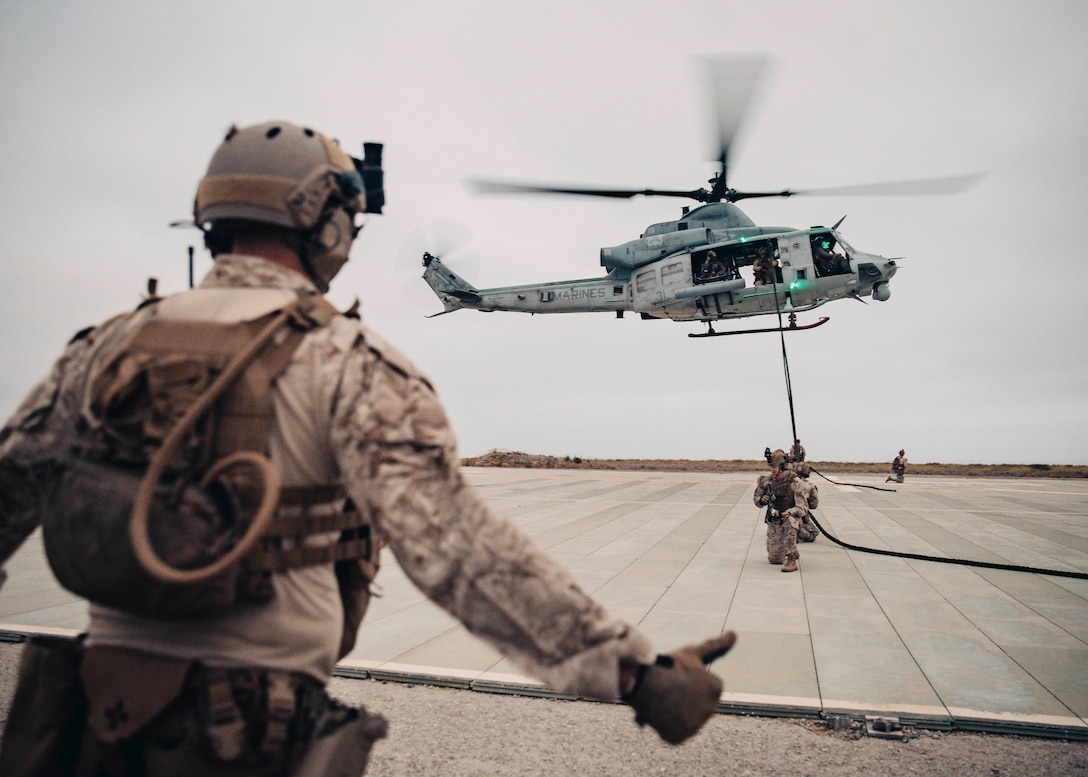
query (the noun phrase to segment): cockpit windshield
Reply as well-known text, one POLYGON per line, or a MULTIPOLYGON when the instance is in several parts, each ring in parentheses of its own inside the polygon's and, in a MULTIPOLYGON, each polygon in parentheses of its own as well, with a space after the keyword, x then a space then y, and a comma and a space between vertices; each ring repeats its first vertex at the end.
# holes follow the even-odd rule
POLYGON ((835 230, 831 230, 831 235, 837 240, 838 244, 845 252, 849 256, 855 253, 855 249, 835 230))

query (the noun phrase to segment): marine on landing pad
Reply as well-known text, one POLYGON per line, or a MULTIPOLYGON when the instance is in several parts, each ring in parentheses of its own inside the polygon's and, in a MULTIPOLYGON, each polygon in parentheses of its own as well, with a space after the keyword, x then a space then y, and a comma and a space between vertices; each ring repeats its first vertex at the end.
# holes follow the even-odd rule
POLYGON ((193 212, 216 262, 197 289, 145 303, 77 336, 0 432, 0 564, 41 523, 53 570, 65 585, 93 600, 87 637, 81 643, 36 639, 27 644, 0 757, 3 775, 280 775, 361 774, 373 743, 387 734, 384 717, 332 701, 324 690, 335 663, 352 648, 384 543, 415 586, 527 672, 563 693, 604 700, 622 698, 669 743, 678 744, 696 733, 717 708, 723 684, 705 666, 728 651, 736 638, 732 631, 661 656, 640 631, 610 615, 511 523, 493 514, 462 480, 453 433, 432 385, 411 362, 353 315, 337 314, 321 295, 347 259, 363 213, 382 211, 380 158, 353 159, 319 132, 280 120, 228 131, 198 188, 193 212), (96 532, 109 527, 117 541, 100 542, 96 532))

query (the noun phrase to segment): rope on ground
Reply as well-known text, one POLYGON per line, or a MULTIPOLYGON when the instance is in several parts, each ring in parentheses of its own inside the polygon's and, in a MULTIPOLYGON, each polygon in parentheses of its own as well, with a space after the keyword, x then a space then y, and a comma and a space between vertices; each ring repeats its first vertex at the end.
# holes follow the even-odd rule
POLYGON ((810 470, 829 482, 836 485, 842 485, 863 488, 868 488, 874 490, 886 492, 895 493, 896 489, 863 484, 851 483, 841 483, 833 480, 817 470, 809 464, 810 470))
POLYGON ((830 533, 816 518, 814 512, 810 510, 810 515, 820 532, 834 543, 850 550, 886 556, 969 566, 1010 571, 1031 573, 1079 579, 1088 579, 1088 573, 1049 569, 1026 566, 934 556, 858 546, 841 540, 830 533))

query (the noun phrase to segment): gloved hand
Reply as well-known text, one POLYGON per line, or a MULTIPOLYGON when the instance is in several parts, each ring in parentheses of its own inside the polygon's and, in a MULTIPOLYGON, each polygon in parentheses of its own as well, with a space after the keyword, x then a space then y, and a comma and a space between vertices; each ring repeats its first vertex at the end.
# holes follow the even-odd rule
POLYGON ((652 726, 667 743, 679 744, 697 732, 709 717, 715 713, 723 686, 721 680, 704 666, 725 654, 736 641, 735 632, 728 631, 719 636, 695 645, 686 646, 668 654, 658 655, 654 665, 640 665, 634 687, 623 699, 636 710, 636 722, 652 726))

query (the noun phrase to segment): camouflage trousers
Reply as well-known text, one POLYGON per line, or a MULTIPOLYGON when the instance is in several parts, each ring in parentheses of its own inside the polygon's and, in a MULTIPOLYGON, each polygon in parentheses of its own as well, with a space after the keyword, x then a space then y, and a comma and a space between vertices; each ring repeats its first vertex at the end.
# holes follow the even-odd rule
POLYGON ((35 637, 23 650, 18 683, 0 753, 0 772, 7 777, 330 777, 356 777, 364 772, 372 745, 386 734, 386 720, 361 708, 347 707, 327 696, 322 683, 301 674, 260 669, 214 669, 184 661, 112 648, 83 649, 79 642, 35 637))
POLYGON ((818 527, 812 519, 811 514, 806 510, 804 515, 798 528, 797 536, 799 541, 806 542, 813 542, 820 534, 818 527))
POLYGON ((783 564, 788 556, 796 552, 797 536, 804 512, 799 508, 794 507, 789 509, 782 514, 780 520, 767 520, 767 547, 768 561, 773 564, 783 564))

